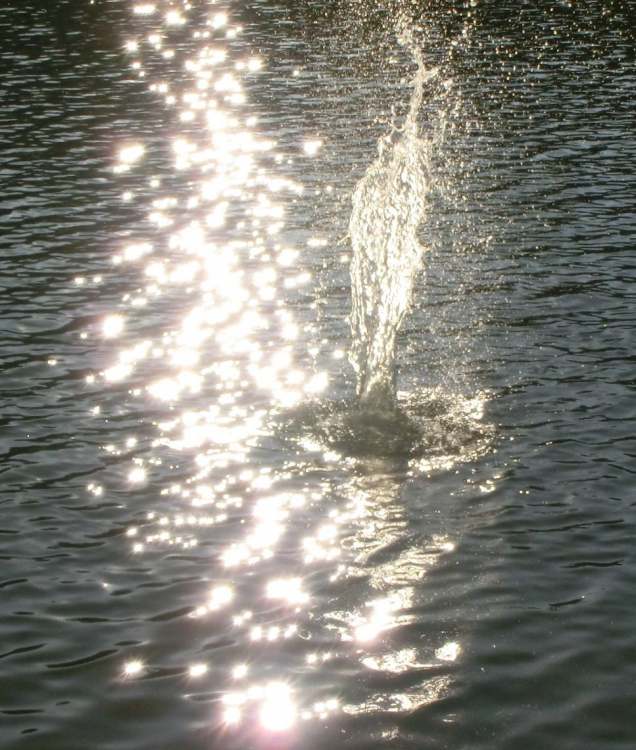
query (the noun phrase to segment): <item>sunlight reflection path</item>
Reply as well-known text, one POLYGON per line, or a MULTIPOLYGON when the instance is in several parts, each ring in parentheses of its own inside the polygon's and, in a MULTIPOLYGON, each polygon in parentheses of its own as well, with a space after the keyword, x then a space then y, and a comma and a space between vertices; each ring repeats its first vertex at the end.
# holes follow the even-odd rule
MULTIPOLYGON (((250 708, 254 720, 267 732, 284 732, 301 719, 333 712, 338 702, 331 696, 307 708, 288 679, 271 679, 266 646, 297 638, 313 596, 302 575, 285 575, 277 554, 289 555, 291 526, 320 492, 288 490, 289 474, 252 457, 271 410, 290 407, 325 390, 328 384, 327 373, 314 370, 302 347, 302 330, 284 301, 313 280, 298 262, 302 251, 285 240, 285 205, 304 189, 278 170, 284 158, 272 140, 260 135, 258 119, 249 111, 245 84, 263 68, 263 61, 237 42, 243 30, 215 3, 164 2, 133 4, 133 14, 144 22, 124 44, 134 73, 175 117, 165 136, 172 162, 172 174, 152 177, 143 193, 135 184, 135 172, 155 157, 156 143, 129 142, 118 147, 114 173, 127 181, 121 200, 145 208, 148 235, 129 240, 113 257, 113 266, 139 273, 140 286, 123 297, 121 307, 102 320, 102 336, 122 343, 112 362, 99 376, 105 384, 127 384, 132 394, 160 405, 152 457, 135 455, 127 473, 128 486, 151 489, 154 473, 165 477, 164 456, 181 456, 192 465, 160 490, 162 512, 153 510, 127 531, 133 554, 146 555, 174 548, 193 555, 202 544, 217 550, 208 563, 210 585, 189 618, 231 632, 239 645, 224 675, 217 665, 201 660, 189 664, 188 675, 192 681, 228 686, 221 693, 221 721, 234 726, 250 708), (133 336, 141 311, 173 309, 177 318, 133 336), (210 8, 203 26, 193 6, 210 8), (210 535, 219 528, 221 543, 210 535)), ((307 561, 332 559, 336 552, 334 526, 325 525, 300 550, 307 561)), ((122 668, 127 679, 145 675, 150 667, 140 658, 133 658, 122 668)), ((322 143, 312 137, 299 145, 299 158, 315 158, 322 143)), ((109 446, 115 456, 136 445, 109 446)))
MULTIPOLYGON (((463 650, 457 641, 415 642, 407 627, 413 623, 416 585, 442 558, 453 553, 456 542, 440 534, 403 546, 409 528, 400 495, 405 478, 376 472, 370 478, 358 473, 335 451, 304 441, 305 455, 283 454, 269 426, 271 413, 303 403, 328 389, 328 374, 315 368, 305 342, 312 337, 311 324, 297 322, 287 302, 313 282, 303 266, 302 250, 286 240, 286 209, 304 187, 282 174, 285 155, 261 132, 248 100, 249 81, 267 66, 238 43, 242 30, 217 3, 162 2, 133 4, 134 27, 125 47, 134 75, 145 82, 167 122, 163 146, 171 155, 170 174, 153 175, 141 189, 137 171, 156 158, 157 143, 122 143, 116 151, 114 172, 123 183, 122 200, 144 209, 146 234, 121 244, 113 256, 113 268, 139 278, 135 290, 124 294, 119 307, 101 320, 101 335, 116 346, 110 366, 87 379, 111 387, 124 386, 157 416, 150 452, 142 452, 134 434, 104 449, 112 456, 131 456, 122 480, 130 493, 156 494, 126 531, 132 554, 157 561, 172 551, 191 563, 202 586, 187 615, 194 659, 182 669, 192 693, 214 702, 216 727, 254 726, 265 732, 286 733, 301 721, 323 720, 337 712, 409 711, 442 697, 452 681, 449 673, 427 677, 426 670, 458 660, 463 650), (405 689, 368 690, 352 698, 333 694, 333 685, 342 683, 342 663, 370 673, 414 675, 405 689), (219 632, 232 644, 216 649, 219 632), (203 27, 194 7, 207 9, 203 27), (276 447, 267 454, 262 446, 268 441, 276 447)), ((143 654, 133 654, 122 668, 124 680, 143 678, 156 669, 143 654)), ((298 159, 315 158, 325 144, 313 134, 298 144, 298 159)), ((324 240, 310 237, 307 246, 314 249, 324 240)))

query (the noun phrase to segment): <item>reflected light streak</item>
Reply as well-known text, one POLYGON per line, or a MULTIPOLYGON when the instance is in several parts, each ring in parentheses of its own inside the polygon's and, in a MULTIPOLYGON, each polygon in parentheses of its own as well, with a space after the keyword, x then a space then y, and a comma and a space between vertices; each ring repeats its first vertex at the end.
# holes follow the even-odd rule
POLYGON ((312 157, 317 155, 319 151, 322 146, 322 141, 318 139, 305 141, 303 145, 303 149, 306 155, 312 157))
MULTIPOLYGON (((252 566, 260 606, 284 612, 285 620, 260 624, 261 611, 240 608, 240 587, 216 581, 190 616, 227 621, 246 644, 259 641, 258 651, 299 635, 299 624, 289 620, 312 600, 300 577, 266 575, 258 581, 256 565, 271 558, 293 529, 294 513, 306 505, 304 492, 277 493, 282 473, 251 468, 254 440, 263 434, 270 413, 322 393, 329 387, 328 373, 306 367, 305 353, 297 354, 307 329, 297 324, 285 300, 297 298, 297 289, 312 282, 312 274, 297 267, 302 253, 283 235, 289 200, 303 193, 303 186, 284 176, 269 173, 286 159, 273 140, 258 132, 259 122, 245 107, 247 84, 263 67, 263 59, 225 41, 241 32, 222 9, 209 15, 206 28, 189 37, 200 40, 189 55, 178 28, 190 24, 188 3, 137 2, 132 6, 136 15, 147 16, 125 45, 135 82, 145 75, 154 100, 175 124, 166 144, 171 166, 153 177, 129 173, 119 192, 144 218, 148 238, 135 235, 119 245, 113 258, 113 274, 140 274, 137 288, 129 288, 120 301, 130 315, 112 314, 101 322, 103 336, 114 339, 124 333, 126 319, 135 320, 148 338, 124 345, 101 374, 106 383, 128 382, 131 396, 156 400, 158 436, 150 445, 170 452, 170 471, 191 460, 192 472, 160 490, 164 509, 129 527, 126 539, 134 554, 148 554, 154 545, 190 550, 218 523, 239 531, 236 536, 223 536, 229 543, 215 555, 210 577, 219 580, 218 567, 252 566), (188 187, 167 193, 173 176, 188 187), (177 53, 178 66, 164 63, 177 53)), ((282 681, 247 686, 250 660, 229 668, 226 677, 245 689, 224 695, 221 711, 226 725, 236 724, 250 712, 265 732, 288 732, 301 718, 324 717, 339 706, 336 699, 321 700, 301 711, 291 687, 282 681)), ((337 523, 324 523, 298 549, 309 560, 330 560, 339 554, 337 523)), ((160 458, 151 456, 123 458, 122 474, 134 488, 159 472, 160 458)), ((146 144, 127 142, 115 154, 116 173, 127 173, 150 153, 151 139, 146 144)), ((208 664, 195 663, 185 668, 191 680, 208 674, 208 664)), ((306 156, 317 156, 323 142, 313 137, 302 145, 306 156)), ((134 438, 122 439, 111 451, 116 457, 135 447, 134 438)), ((139 660, 124 665, 125 676, 139 675, 145 668, 139 660)), ((128 325, 127 338, 133 337, 134 326, 128 325)), ((201 543, 199 554, 210 548, 201 543)))
POLYGON ((302 590, 302 580, 299 578, 280 578, 269 581, 266 587, 266 596, 271 599, 282 600, 291 605, 306 604, 309 600, 308 594, 302 590))
POLYGON ((196 678, 202 676, 208 672, 208 665, 201 663, 197 664, 194 664, 189 667, 189 676, 192 678, 196 678))
POLYGON ((396 594, 385 598, 375 600, 366 605, 371 608, 371 612, 366 619, 355 627, 354 634, 354 639, 361 643, 367 643, 373 641, 384 631, 396 625, 395 613, 402 607, 403 591, 396 594))
POLYGON ((228 725, 235 725, 239 723, 241 719, 241 709, 237 706, 229 706, 225 708, 223 715, 223 721, 228 725))
POLYGON ((362 659, 362 662, 367 668, 383 672, 398 674, 412 670, 429 666, 419 661, 418 656, 418 651, 414 648, 407 648, 381 656, 369 656, 362 659))
MULTIPOLYGON (((312 278, 305 261, 328 251, 329 237, 288 237, 282 230, 303 185, 269 171, 291 163, 275 142, 258 132, 259 122, 244 105, 251 75, 262 69, 263 60, 225 41, 239 32, 224 11, 211 14, 189 59, 182 35, 172 29, 189 23, 187 3, 136 3, 135 13, 157 17, 139 24, 142 30, 126 44, 135 81, 147 71, 149 91, 174 125, 166 145, 172 164, 162 178, 127 175, 124 195, 144 217, 151 242, 138 237, 118 247, 114 272, 132 274, 139 268, 140 284, 121 300, 130 308, 148 306, 136 320, 157 320, 159 307, 163 316, 148 339, 123 349, 102 375, 109 382, 129 380, 131 394, 157 399, 159 437, 151 445, 166 450, 176 481, 161 490, 162 511, 126 531, 134 553, 150 552, 152 544, 189 550, 202 540, 197 552, 209 562, 212 581, 231 577, 236 586, 216 582, 190 616, 205 618, 200 627, 230 626, 240 657, 248 661, 227 667, 225 676, 234 689, 222 698, 222 719, 230 726, 249 716, 266 732, 288 732, 300 719, 323 718, 340 707, 335 697, 304 706, 285 681, 247 685, 247 674, 258 674, 263 653, 276 652, 284 639, 305 637, 297 612, 311 604, 313 596, 304 587, 310 578, 277 576, 278 561, 263 565, 282 547, 287 561, 290 547, 305 564, 332 570, 331 582, 341 577, 363 578, 374 593, 365 607, 333 614, 334 627, 343 642, 336 648, 371 669, 396 674, 423 667, 421 642, 387 653, 393 639, 386 631, 411 621, 414 585, 444 552, 453 551, 454 543, 442 537, 426 545, 392 546, 404 534, 405 523, 392 479, 351 482, 347 507, 336 507, 308 532, 293 515, 308 502, 321 503, 331 491, 285 493, 292 485, 279 466, 261 472, 259 438, 272 435, 267 420, 279 407, 292 406, 325 392, 329 385, 328 373, 307 365, 307 353, 298 354, 311 333, 305 318, 298 324, 291 311, 312 278), (173 177, 183 187, 173 195, 166 194, 173 177), (179 65, 165 64, 177 49, 179 65), (213 537, 215 525, 224 524, 222 536, 213 537), (172 50, 162 48, 175 37, 172 50)), ((441 696, 449 682, 446 676, 400 693, 372 696, 357 711, 409 710, 441 696)), ((118 172, 127 172, 147 154, 143 143, 129 143, 116 154, 118 172)), ((314 644, 315 652, 300 657, 302 667, 314 675, 333 654, 314 644)), ((299 164, 319 155, 323 146, 315 131, 297 149, 299 164)), ((133 459, 133 466, 121 464, 131 483, 142 483, 155 463, 133 459)), ((115 338, 124 331, 124 316, 112 314, 101 323, 104 336, 115 338)), ((462 652, 458 643, 448 642, 434 652, 438 662, 453 662, 462 652)), ((342 456, 317 444, 310 448, 324 462, 346 466, 342 456)), ((207 664, 193 664, 186 669, 190 679, 208 674, 207 664)), ((124 665, 126 676, 138 675, 145 669, 139 660, 124 665)), ((475 416, 483 412, 483 399, 464 406, 475 416)), ((340 347, 332 352, 335 362, 345 359, 340 347)), ((122 442, 112 452, 121 456, 122 442)), ((345 253, 336 262, 349 262, 345 253)))
POLYGON ((237 664, 232 670, 232 679, 239 680, 245 678, 247 675, 249 670, 247 664, 237 664))
POLYGON ((133 12, 138 15, 153 15, 156 11, 156 5, 152 3, 141 3, 133 7, 133 12))
POLYGON ((132 483, 139 483, 143 482, 146 478, 146 470, 142 467, 137 467, 129 472, 128 476, 128 480, 132 483))
POLYGON ((134 677, 138 676, 142 674, 144 670, 144 663, 140 660, 132 660, 127 662, 124 666, 123 670, 124 676, 129 677, 134 677))
POLYGON ((271 683, 266 688, 266 697, 261 706, 259 714, 261 725, 267 730, 274 732, 283 732, 289 730, 295 723, 297 719, 297 709, 290 688, 283 683, 271 683))
POLYGON ((113 338, 119 336, 122 332, 124 328, 124 319, 121 315, 113 314, 105 318, 102 323, 102 329, 103 335, 107 338, 113 338))
POLYGON ((228 21, 228 17, 227 13, 223 12, 219 12, 212 16, 210 23, 213 29, 220 29, 227 25, 228 21))
POLYGON ((210 594, 209 605, 209 609, 218 609, 229 604, 234 598, 234 591, 230 586, 222 585, 214 588, 210 594))
POLYGON ((118 156, 120 162, 124 165, 130 165, 137 161, 145 155, 145 147, 141 144, 133 144, 120 150, 118 156))
POLYGON ((169 25, 182 25, 187 21, 178 11, 174 10, 170 10, 165 16, 165 22, 169 25))
POLYGON ((455 642, 448 642, 440 648, 436 650, 435 655, 439 660, 446 661, 455 661, 461 652, 461 646, 455 642))

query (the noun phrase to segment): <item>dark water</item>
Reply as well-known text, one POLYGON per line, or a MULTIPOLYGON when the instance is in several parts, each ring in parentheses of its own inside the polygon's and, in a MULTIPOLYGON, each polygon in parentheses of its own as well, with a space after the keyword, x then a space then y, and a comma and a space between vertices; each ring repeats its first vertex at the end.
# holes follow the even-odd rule
POLYGON ((7 1, 0 10, 1 78, 1 356, 0 743, 4 749, 289 748, 626 749, 635 748, 636 642, 635 476, 636 78, 633 7, 628 2, 399 4, 259 1, 158 3, 154 14, 135 14, 132 0, 7 1), (430 64, 439 64, 451 85, 446 96, 432 91, 422 114, 423 126, 441 112, 447 128, 423 239, 429 246, 410 316, 398 340, 399 384, 430 415, 431 437, 421 459, 348 458, 346 439, 329 440, 338 420, 309 426, 355 390, 346 352, 349 345, 348 225, 353 187, 376 155, 376 141, 408 103, 413 64, 395 41, 390 18, 406 9, 430 64), (299 409, 324 383, 322 407, 299 409))

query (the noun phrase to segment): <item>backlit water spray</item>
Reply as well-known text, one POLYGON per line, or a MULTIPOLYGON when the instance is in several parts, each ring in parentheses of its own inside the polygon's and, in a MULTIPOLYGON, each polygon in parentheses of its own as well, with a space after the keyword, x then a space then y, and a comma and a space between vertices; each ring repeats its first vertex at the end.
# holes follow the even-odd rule
POLYGON ((410 306, 416 281, 429 247, 420 238, 430 226, 433 195, 444 198, 449 177, 440 174, 440 164, 449 158, 448 146, 449 124, 462 104, 450 80, 443 77, 440 68, 427 65, 410 23, 403 18, 396 29, 398 42, 416 65, 409 103, 401 123, 392 120, 390 131, 379 139, 377 155, 353 190, 349 230, 351 246, 351 345, 349 358, 356 376, 356 401, 324 401, 306 406, 294 415, 298 422, 288 432, 303 434, 304 443, 325 444, 347 456, 368 457, 421 458, 442 466, 485 449, 491 432, 483 423, 484 393, 467 398, 442 384, 432 388, 429 382, 403 393, 397 389, 396 364, 397 338, 410 306))
POLYGON ((409 307, 415 278, 421 264, 424 248, 418 239, 417 232, 425 216, 429 186, 431 141, 421 137, 418 118, 422 105, 425 83, 437 75, 437 69, 427 69, 421 52, 414 43, 412 36, 404 28, 399 35, 400 43, 411 51, 418 65, 408 113, 401 129, 394 128, 391 133, 380 140, 378 156, 357 185, 353 195, 353 207, 349 227, 353 253, 351 266, 352 309, 351 314, 352 346, 350 356, 357 378, 357 395, 365 410, 385 412, 396 410, 395 350, 397 334, 409 307))

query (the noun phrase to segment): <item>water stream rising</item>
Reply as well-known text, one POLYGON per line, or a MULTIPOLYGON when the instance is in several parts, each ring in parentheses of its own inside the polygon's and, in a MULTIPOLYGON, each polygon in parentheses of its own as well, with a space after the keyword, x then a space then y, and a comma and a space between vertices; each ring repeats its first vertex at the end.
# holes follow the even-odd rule
POLYGON ((379 139, 377 157, 354 188, 349 229, 353 252, 350 270, 352 305, 350 319, 352 338, 350 360, 357 378, 357 399, 354 405, 345 400, 324 400, 303 405, 285 425, 286 434, 301 434, 304 443, 326 445, 348 456, 416 458, 443 465, 486 449, 491 431, 482 424, 484 394, 468 398, 451 389, 433 386, 431 382, 410 392, 397 391, 396 365, 396 338, 409 308, 414 286, 426 248, 417 236, 426 222, 434 186, 437 190, 433 158, 443 146, 448 100, 438 98, 450 90, 448 81, 439 81, 439 69, 428 67, 407 21, 398 22, 398 41, 417 65, 408 108, 401 126, 392 123, 390 132, 379 139), (431 91, 431 116, 423 134, 420 123, 428 87, 431 91))
POLYGON ((401 33, 399 42, 410 49, 418 65, 409 110, 401 131, 394 127, 390 134, 380 139, 378 156, 357 185, 353 195, 353 207, 349 228, 353 251, 351 267, 352 299, 351 325, 353 342, 350 356, 357 378, 357 394, 362 405, 369 411, 394 411, 396 407, 395 351, 397 334, 408 309, 415 278, 420 265, 424 249, 417 237, 417 231, 425 216, 429 184, 431 141, 421 136, 418 119, 423 100, 425 83, 437 75, 437 69, 427 69, 421 52, 407 33, 401 33))

